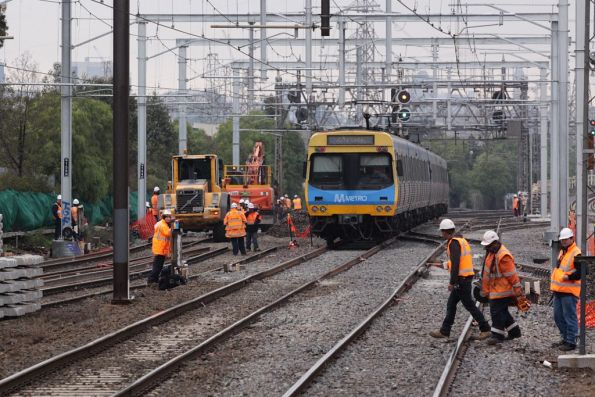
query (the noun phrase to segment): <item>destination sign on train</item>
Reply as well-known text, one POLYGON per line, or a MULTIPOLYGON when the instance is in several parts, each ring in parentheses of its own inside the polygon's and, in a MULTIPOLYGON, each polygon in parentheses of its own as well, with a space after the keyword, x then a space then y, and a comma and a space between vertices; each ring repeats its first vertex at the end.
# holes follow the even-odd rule
POLYGON ((327 137, 327 144, 330 145, 374 145, 374 135, 331 135, 327 137))

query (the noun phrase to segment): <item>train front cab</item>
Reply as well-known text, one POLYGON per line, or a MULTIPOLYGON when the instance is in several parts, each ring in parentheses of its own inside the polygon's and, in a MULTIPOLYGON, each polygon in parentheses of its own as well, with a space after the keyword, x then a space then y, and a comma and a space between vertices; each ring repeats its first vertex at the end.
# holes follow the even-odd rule
POLYGON ((335 131, 337 132, 317 133, 310 138, 306 171, 306 185, 305 189, 306 205, 311 221, 313 233, 331 242, 338 237, 350 240, 364 240, 381 239, 394 232, 394 219, 398 194, 397 176, 394 158, 393 140, 389 134, 383 132, 361 131, 335 131))

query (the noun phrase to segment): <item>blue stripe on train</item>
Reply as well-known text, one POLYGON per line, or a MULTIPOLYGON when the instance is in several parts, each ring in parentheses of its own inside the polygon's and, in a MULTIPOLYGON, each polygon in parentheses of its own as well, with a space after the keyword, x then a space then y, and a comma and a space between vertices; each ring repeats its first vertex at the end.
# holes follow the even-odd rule
POLYGON ((395 189, 394 185, 378 190, 322 190, 309 185, 308 188, 308 205, 356 205, 360 204, 373 205, 390 205, 395 204, 395 189))

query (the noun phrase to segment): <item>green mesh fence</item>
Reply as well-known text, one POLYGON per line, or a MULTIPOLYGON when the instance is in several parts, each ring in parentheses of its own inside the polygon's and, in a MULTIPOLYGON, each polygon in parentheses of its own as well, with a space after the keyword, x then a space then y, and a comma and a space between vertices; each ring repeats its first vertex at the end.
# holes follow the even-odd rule
MULTIPOLYGON (((51 212, 52 205, 55 201, 55 195, 35 192, 19 192, 11 190, 0 191, 0 212, 3 216, 4 231, 26 231, 33 230, 45 227, 53 227, 53 218, 51 212)), ((84 213, 90 225, 104 224, 107 222, 111 223, 113 206, 111 195, 103 200, 96 203, 88 203, 80 201, 84 208, 84 213)), ((129 195, 130 222, 137 220, 137 192, 131 192, 129 195)))

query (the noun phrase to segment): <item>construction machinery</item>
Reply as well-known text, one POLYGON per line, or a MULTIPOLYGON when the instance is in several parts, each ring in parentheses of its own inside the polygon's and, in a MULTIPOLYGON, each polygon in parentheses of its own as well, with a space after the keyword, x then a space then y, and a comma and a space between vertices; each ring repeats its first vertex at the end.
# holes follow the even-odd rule
POLYGON ((215 154, 193 155, 184 154, 172 156, 172 178, 168 185, 167 192, 159 196, 158 205, 160 209, 170 209, 184 231, 212 231, 214 241, 219 242, 226 241, 223 220, 230 206, 229 196, 219 184, 221 171, 223 163, 215 154))
POLYGON ((246 199, 257 207, 262 217, 261 228, 266 229, 272 225, 274 220, 273 214, 274 192, 272 185, 272 173, 271 166, 264 165, 264 146, 262 142, 256 142, 252 153, 249 157, 245 165, 225 165, 223 183, 224 191, 228 193, 232 202, 239 203, 240 199, 246 199))

